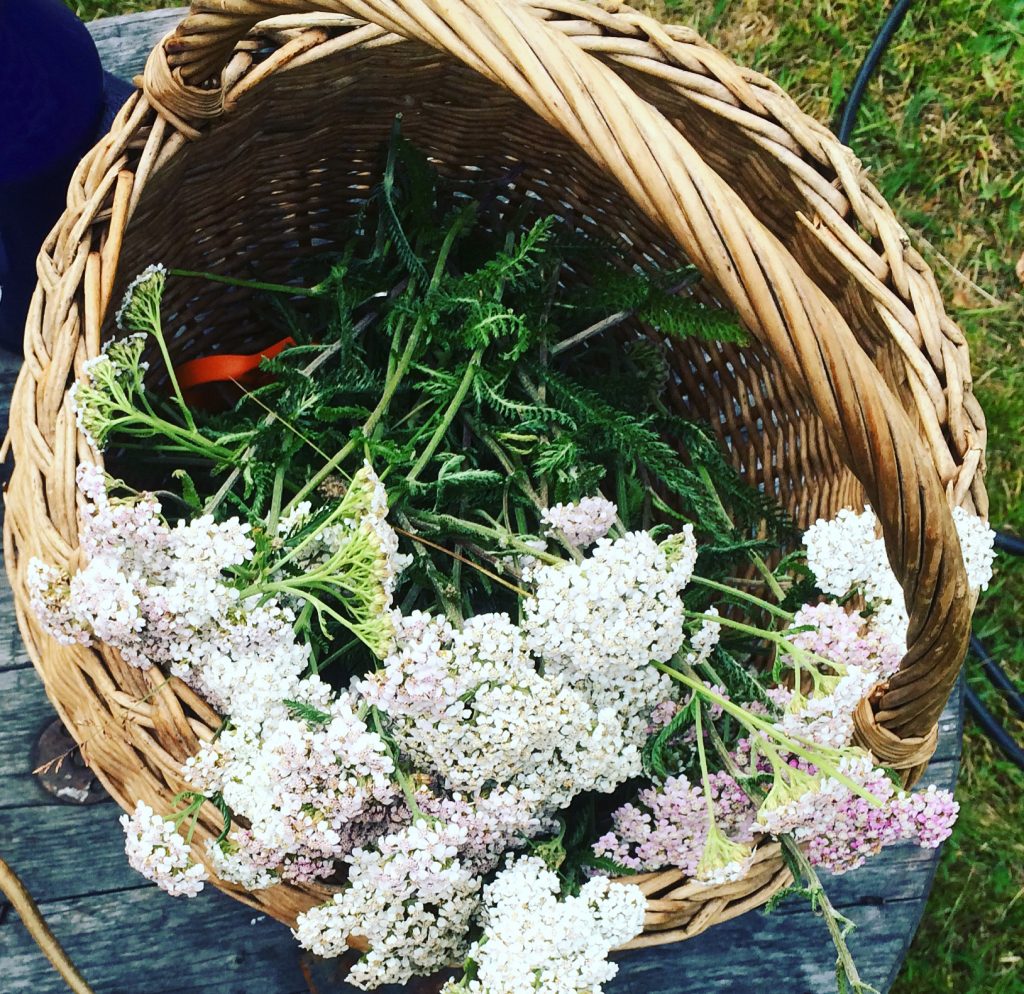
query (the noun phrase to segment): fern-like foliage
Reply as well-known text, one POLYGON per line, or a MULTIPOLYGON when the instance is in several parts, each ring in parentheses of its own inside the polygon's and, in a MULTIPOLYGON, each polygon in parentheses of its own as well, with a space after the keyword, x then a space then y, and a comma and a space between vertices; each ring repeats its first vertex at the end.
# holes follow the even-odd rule
MULTIPOLYGON (((741 481, 712 433, 669 412, 664 399, 673 374, 668 351, 675 340, 694 337, 729 342, 745 340, 735 318, 691 296, 699 275, 691 267, 644 272, 620 252, 552 217, 529 215, 530 202, 501 214, 508 174, 460 187, 441 178, 424 153, 403 138, 398 121, 379 158, 379 179, 359 213, 331 240, 335 248, 295 269, 314 289, 303 296, 271 296, 258 316, 268 321, 268 336, 289 333, 297 344, 262 364, 263 382, 246 390, 231 409, 201 416, 200 430, 226 457, 198 464, 172 480, 184 507, 196 509, 224 486, 216 512, 246 514, 270 556, 272 543, 262 529, 301 492, 318 515, 332 506, 365 459, 385 478, 393 521, 405 521, 422 539, 395 595, 404 606, 436 611, 443 592, 464 616, 490 609, 516 611, 516 551, 496 534, 544 535, 541 507, 601 492, 616 502, 622 528, 646 528, 661 537, 689 522, 701 533, 701 570, 719 577, 779 542, 788 524, 769 499, 741 481), (228 455, 244 452, 243 465, 233 466, 228 455), (635 335, 636 322, 647 328, 646 338, 635 335)), ((303 616, 296 623, 341 678, 369 664, 347 634, 320 613, 321 626, 303 616)), ((659 770, 668 747, 666 739, 648 758, 659 770)), ((688 606, 701 610, 699 594, 690 592, 688 606)))

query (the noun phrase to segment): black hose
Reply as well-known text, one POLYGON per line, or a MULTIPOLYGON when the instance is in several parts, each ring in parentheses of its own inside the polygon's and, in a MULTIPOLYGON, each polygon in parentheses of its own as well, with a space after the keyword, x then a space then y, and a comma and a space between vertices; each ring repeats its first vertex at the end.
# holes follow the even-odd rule
POLYGON ((1024 752, 1002 725, 980 700, 975 692, 969 686, 965 691, 965 701, 974 718, 988 738, 994 742, 1015 765, 1024 770, 1024 752))
POLYGON ((1024 556, 1024 539, 1014 535, 1001 531, 996 531, 995 545, 996 549, 1007 552, 1012 555, 1019 557, 1024 556))
POLYGON ((1013 682, 1001 667, 990 655, 985 646, 977 636, 972 634, 970 642, 971 649, 981 662, 983 670, 990 681, 1001 693, 1008 705, 1024 720, 1024 697, 1013 682))
POLYGON ((882 25, 856 75, 848 95, 841 107, 834 126, 835 133, 844 144, 848 144, 867 87, 882 57, 902 23, 911 5, 912 0, 897 0, 882 25))

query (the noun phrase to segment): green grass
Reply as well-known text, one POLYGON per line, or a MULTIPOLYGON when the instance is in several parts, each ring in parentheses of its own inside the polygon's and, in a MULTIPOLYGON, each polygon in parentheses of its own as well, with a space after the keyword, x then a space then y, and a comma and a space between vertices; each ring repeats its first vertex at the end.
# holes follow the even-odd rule
MULTIPOLYGON (((1018 91, 1024 64, 1024 0, 935 0, 919 3, 899 32, 866 99, 852 143, 890 203, 919 240, 944 289, 948 307, 971 339, 976 389, 989 421, 988 478, 993 522, 1024 535, 1024 448, 1020 435, 1024 417, 1024 308, 1014 264, 1024 251, 1024 96, 1018 91)), ((928 910, 893 994, 1020 994, 1024 987, 1024 777, 968 724, 958 796, 962 806, 958 827, 944 851, 928 910)), ((685 3, 641 0, 638 5, 666 17, 693 24, 738 61, 762 69, 779 81, 810 114, 829 122, 883 16, 883 7, 849 0, 689 0, 685 3)), ((978 630, 1017 682, 1024 682, 1024 563, 1000 561, 998 578, 978 606, 978 630)), ((173 4, 149 0, 84 0, 68 3, 85 18, 173 4)), ((971 663, 969 681, 1010 727, 1022 733, 971 663)))

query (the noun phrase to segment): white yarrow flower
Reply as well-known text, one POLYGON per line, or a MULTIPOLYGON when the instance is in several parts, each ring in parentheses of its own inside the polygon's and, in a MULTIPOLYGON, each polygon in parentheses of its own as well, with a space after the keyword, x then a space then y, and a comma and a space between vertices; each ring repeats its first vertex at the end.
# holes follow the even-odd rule
POLYGON ((415 975, 429 974, 464 956, 467 947, 466 934, 479 905, 480 880, 459 860, 459 847, 466 842, 464 829, 419 820, 399 832, 380 839, 373 850, 357 850, 353 854, 347 887, 331 901, 299 915, 294 933, 300 944, 317 955, 331 957, 347 952, 346 938, 353 934, 365 937, 370 947, 348 974, 348 981, 364 990, 388 983, 403 983, 415 975))
MULTIPOLYGON (((889 563, 884 541, 878 533, 877 518, 868 506, 860 513, 844 508, 831 520, 820 519, 806 530, 803 537, 808 563, 821 591, 837 597, 844 597, 852 592, 861 593, 872 612, 870 625, 878 631, 887 633, 896 642, 905 646, 908 622, 903 592, 889 563)), ((992 574, 995 533, 983 519, 957 507, 952 513, 963 553, 969 584, 975 590, 986 589, 992 574)))
POLYGON ((973 589, 983 591, 987 589, 992 576, 995 553, 995 532, 984 519, 958 506, 952 513, 962 550, 969 583, 973 589))
POLYGON ((541 517, 550 530, 560 530, 572 544, 582 549, 587 547, 606 535, 615 521, 617 508, 615 504, 601 496, 583 497, 579 502, 565 504, 559 503, 542 511, 541 517))
POLYGON ((525 601, 525 628, 528 647, 550 665, 568 672, 608 671, 609 667, 626 672, 647 668, 653 659, 664 663, 681 647, 684 637, 681 592, 691 578, 697 547, 689 524, 682 534, 660 545, 645 532, 630 532, 615 541, 600 539, 591 555, 579 562, 540 566, 528 571, 527 579, 535 584, 535 593, 525 601))
POLYGON ((135 296, 138 291, 144 289, 149 289, 161 293, 168 272, 164 265, 158 263, 148 266, 133 279, 126 288, 121 304, 115 316, 115 322, 118 328, 122 330, 130 326, 126 319, 130 313, 135 296))
POLYGON ((203 882, 208 879, 205 868, 192 860, 190 850, 173 822, 158 815, 144 802, 138 801, 132 815, 122 815, 120 821, 126 836, 125 848, 129 863, 133 868, 172 896, 195 897, 203 888, 203 882))
MULTIPOLYGON (((538 857, 525 857, 514 860, 510 857, 505 867, 485 889, 481 919, 485 936, 471 947, 468 958, 476 964, 476 978, 467 985, 472 994, 598 994, 619 969, 607 959, 609 951, 633 938, 642 931, 647 900, 637 886, 612 883, 602 876, 588 881, 577 896, 559 900, 559 879, 538 857)), ((451 983, 446 991, 458 989, 451 983)))

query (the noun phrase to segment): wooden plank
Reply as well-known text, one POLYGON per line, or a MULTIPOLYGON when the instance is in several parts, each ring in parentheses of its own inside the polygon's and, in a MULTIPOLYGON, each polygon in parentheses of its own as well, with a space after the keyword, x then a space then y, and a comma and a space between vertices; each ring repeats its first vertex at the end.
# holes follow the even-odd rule
MULTIPOLYGON (((172 899, 150 887, 40 905, 56 935, 99 994, 208 994, 212 991, 237 991, 241 994, 287 994, 292 991, 308 993, 298 968, 299 952, 288 930, 269 919, 259 920, 223 895, 204 891, 196 900, 172 899)), ((754 912, 685 943, 619 954, 620 976, 607 987, 609 994, 682 994, 780 992, 787 994, 827 994, 834 990, 834 957, 824 924, 796 904, 770 915, 754 912)), ((842 908, 859 925, 850 942, 864 978, 883 989, 892 968, 904 951, 910 936, 896 925, 915 910, 917 900, 842 908)), ((33 994, 63 994, 66 990, 11 913, 0 927, 0 956, 9 992, 32 990, 33 994)), ((354 989, 337 979, 321 994, 352 994, 354 989)), ((333 964, 321 964, 316 975, 330 977, 336 974, 333 964)))
MULTIPOLYGON (((834 956, 824 923, 810 915, 803 906, 787 913, 783 910, 771 915, 756 912, 725 923, 683 944, 621 954, 621 973, 608 988, 611 994, 699 994, 713 991, 731 994, 830 994, 835 991, 834 956)), ((906 949, 907 936, 897 927, 904 902, 895 902, 882 908, 858 906, 843 909, 859 926, 849 940, 863 978, 884 990, 894 962, 900 961, 906 949)))
MULTIPOLYGON (((55 715, 33 668, 29 667, 0 672, 0 810, 10 807, 38 806, 49 802, 49 795, 40 787, 32 773, 32 748, 40 732, 55 715)), ((13 860, 15 854, 10 848, 5 846, 5 855, 13 860)), ((3 639, 16 637, 5 631, 3 639)))
MULTIPOLYGON (((31 665, 17 629, 13 597, 6 571, 0 568, 0 673, 12 669, 22 669, 31 665)), ((11 394, 22 363, 22 356, 0 348, 0 437, 6 437, 10 410, 11 394)), ((0 477, 5 487, 9 475, 10 461, 0 468, 0 477)), ((0 526, 3 519, 3 504, 0 500, 0 526)), ((0 759, 0 775, 2 775, 3 763, 0 759)), ((0 792, 0 806, 4 803, 0 792)))
MULTIPOLYGON (((947 760, 955 763, 958 768, 962 747, 964 706, 963 708, 963 679, 961 675, 939 720, 939 740, 932 760, 933 764, 947 760)), ((956 769, 949 787, 955 782, 956 769)))
POLYGON ((105 70, 128 81, 142 72, 149 52, 183 17, 188 8, 181 8, 152 11, 140 14, 125 15, 92 21, 87 25, 99 52, 105 70))
MULTIPOLYGON (((87 899, 41 903, 43 913, 65 950, 99 994, 309 994, 298 965, 298 949, 287 929, 270 919, 254 920, 253 913, 209 888, 196 898, 174 900, 149 886, 136 890, 94 895, 87 899)), ((7 994, 67 994, 67 987, 50 967, 12 912, 0 927, 0 988, 7 994)))
POLYGON ((40 805, 0 809, 0 837, 5 855, 30 891, 44 903, 82 898, 98 893, 145 888, 147 884, 143 877, 130 868, 124 855, 124 836, 118 820, 123 812, 112 800, 85 806, 58 803, 47 795, 40 805))
MULTIPOLYGON (((13 596, 6 570, 0 567, 0 673, 12 670, 31 668, 31 662, 20 636, 16 622, 13 596)), ((0 524, 2 524, 2 511, 0 511, 0 524)), ((2 565, 2 556, 0 556, 0 565, 2 565)))

